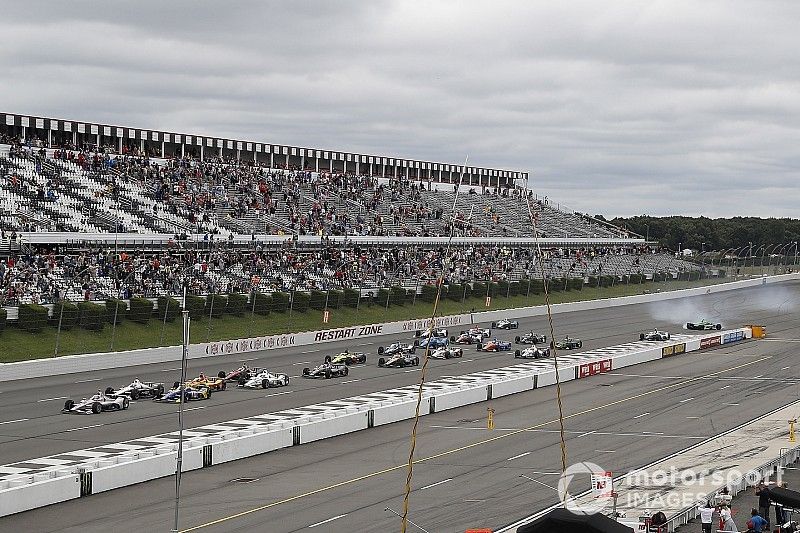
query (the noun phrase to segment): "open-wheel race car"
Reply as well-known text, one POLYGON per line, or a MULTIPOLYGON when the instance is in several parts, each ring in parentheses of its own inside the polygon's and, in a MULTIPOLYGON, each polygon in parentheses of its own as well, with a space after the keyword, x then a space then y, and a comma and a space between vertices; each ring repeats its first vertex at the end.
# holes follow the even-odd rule
POLYGON ((442 347, 446 347, 449 345, 449 341, 447 337, 429 337, 415 340, 415 344, 420 348, 425 349, 427 348, 434 349, 442 347))
POLYGON ((439 348, 429 353, 429 358, 434 359, 444 359, 459 358, 463 357, 463 349, 458 347, 453 348, 449 347, 442 347, 444 348, 439 348))
POLYGON ((554 345, 556 349, 563 350, 578 349, 582 347, 582 341, 579 339, 573 338, 569 336, 565 336, 562 340, 555 341, 554 345))
POLYGON ((551 356, 550 348, 546 348, 542 349, 534 345, 521 350, 517 349, 514 354, 515 358, 531 359, 546 358, 551 356))
POLYGON ((335 365, 341 364, 349 366, 349 365, 366 363, 367 357, 365 353, 359 352, 350 352, 346 349, 345 351, 335 355, 327 355, 324 359, 326 363, 331 363, 335 365))
POLYGON ((243 365, 236 369, 229 372, 223 371, 219 371, 217 375, 218 377, 223 379, 226 381, 239 382, 242 378, 247 379, 261 372, 263 369, 256 367, 250 367, 244 363, 243 365))
POLYGON ((128 409, 130 400, 124 396, 107 396, 102 391, 98 390, 96 394, 88 398, 85 398, 77 402, 71 399, 66 400, 61 413, 78 414, 98 414, 102 412, 113 411, 119 411, 128 409))
MULTIPOLYGON (((212 394, 212 390, 208 386, 196 385, 191 386, 187 385, 183 387, 183 397, 186 402, 193 401, 206 400, 210 398, 212 394)), ((180 384, 176 382, 172 389, 154 399, 155 402, 166 403, 181 403, 181 389, 180 384)))
POLYGON ((117 389, 110 387, 105 388, 104 394, 109 397, 113 397, 122 396, 134 401, 140 398, 154 398, 163 394, 165 390, 165 383, 143 382, 136 378, 127 386, 117 389))
POLYGON ((403 353, 401 352, 387 358, 381 357, 378 361, 378 367, 394 367, 419 366, 419 357, 409 353, 403 353))
POLYGON ((430 328, 423 330, 417 330, 414 336, 418 338, 423 337, 448 337, 448 330, 444 328, 435 328, 432 330, 430 328))
POLYGON ((646 333, 640 333, 639 340, 654 341, 665 341, 670 340, 670 333, 662 331, 655 329, 646 333))
POLYGON ((476 335, 466 331, 462 331, 458 336, 451 336, 450 341, 457 344, 461 344, 474 345, 482 342, 487 336, 479 335, 481 334, 476 335))
POLYGON ((547 336, 537 334, 532 331, 521 336, 515 336, 515 343, 520 344, 538 344, 547 342, 547 336))
POLYGON ((201 372, 197 377, 190 380, 185 383, 190 387, 197 387, 195 388, 207 387, 213 391, 219 391, 226 390, 227 384, 226 380, 217 376, 207 376, 201 372))
POLYGON ((501 329, 519 329, 519 324, 518 320, 505 318, 492 323, 492 328, 501 329))
POLYGON ((312 368, 303 368, 302 377, 307 378, 322 378, 329 379, 333 377, 340 377, 347 376, 349 372, 348 366, 344 364, 335 364, 327 362, 312 368))
POLYGON ((289 375, 281 373, 274 374, 266 370, 262 370, 256 374, 253 374, 248 378, 241 377, 238 382, 238 386, 244 388, 260 388, 264 389, 274 387, 287 386, 289 382, 289 375))
POLYGON ((416 349, 416 346, 412 344, 404 344, 399 342, 395 342, 387 346, 379 346, 376 352, 380 355, 394 355, 398 353, 415 353, 416 349))
POLYGON ((690 330, 722 330, 722 325, 718 323, 713 323, 703 319, 697 322, 688 322, 685 327, 690 330))
POLYGON ((490 340, 483 344, 477 344, 477 351, 493 352, 508 351, 512 350, 512 343, 509 341, 502 341, 495 338, 490 340))

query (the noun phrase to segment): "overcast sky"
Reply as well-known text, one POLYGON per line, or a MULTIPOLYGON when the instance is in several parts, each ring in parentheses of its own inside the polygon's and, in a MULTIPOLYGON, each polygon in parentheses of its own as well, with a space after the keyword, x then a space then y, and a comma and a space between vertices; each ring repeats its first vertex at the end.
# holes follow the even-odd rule
POLYGON ((533 189, 578 211, 615 215, 798 216, 800 154, 800 2, 675 1, 669 2, 334 1, 224 2, 137 0, 133 2, 4 2, 0 19, 0 102, 4 111, 431 160, 460 163, 468 153, 471 164, 531 172, 533 189))

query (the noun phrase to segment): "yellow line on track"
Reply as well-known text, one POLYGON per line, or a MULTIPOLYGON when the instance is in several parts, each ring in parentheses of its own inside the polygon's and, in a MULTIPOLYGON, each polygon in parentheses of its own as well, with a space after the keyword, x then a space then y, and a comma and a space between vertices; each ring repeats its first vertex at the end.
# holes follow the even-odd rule
MULTIPOLYGON (((182 530, 181 533, 186 533, 209 527, 311 496, 332 490, 395 471, 406 468, 407 463, 391 467, 310 491, 204 523, 182 530)), ((564 416, 564 420, 573 418, 673 388, 713 376, 732 371, 758 363, 771 358, 767 356, 703 376, 699 376, 631 396, 564 416)), ((555 419, 493 437, 415 460, 415 465, 457 453, 556 423, 559 419, 555 419)))

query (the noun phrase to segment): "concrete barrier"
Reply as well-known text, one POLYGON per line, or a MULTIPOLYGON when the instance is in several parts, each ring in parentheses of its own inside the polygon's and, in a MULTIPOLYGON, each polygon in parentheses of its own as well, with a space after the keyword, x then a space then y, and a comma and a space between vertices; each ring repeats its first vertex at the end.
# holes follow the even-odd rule
POLYGON ((253 456, 288 447, 293 446, 293 429, 279 429, 262 433, 255 433, 223 441, 213 445, 213 452, 212 461, 214 465, 253 456))
POLYGON ((435 408, 437 412, 443 411, 467 405, 481 402, 487 400, 487 384, 474 387, 466 388, 436 395, 435 408))
POLYGON ((0 490, 0 516, 4 516, 35 508, 79 498, 81 494, 81 487, 79 475, 65 475, 65 476, 34 482, 0 490))
MULTIPOLYGON (((189 358, 217 357, 350 339, 372 338, 377 336, 410 333, 427 328, 427 319, 410 320, 299 333, 294 333, 194 344, 189 348, 189 358)), ((178 346, 118 352, 88 354, 0 364, 0 382, 37 377, 166 362, 180 360, 182 349, 178 346)), ((694 296, 800 279, 800 273, 750 279, 703 287, 665 292, 552 305, 552 311, 558 313, 596 309, 694 296)), ((436 319, 437 327, 454 327, 465 326, 477 322, 491 321, 511 315, 520 318, 546 315, 545 305, 440 317, 436 319)))

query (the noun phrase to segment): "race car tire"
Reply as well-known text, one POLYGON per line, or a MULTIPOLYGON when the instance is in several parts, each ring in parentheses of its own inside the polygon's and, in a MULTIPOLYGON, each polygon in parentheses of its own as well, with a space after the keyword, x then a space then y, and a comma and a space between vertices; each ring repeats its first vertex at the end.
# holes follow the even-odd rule
POLYGON ((378 362, 378 366, 380 367, 384 367, 385 363, 385 359, 383 358, 379 358, 378 362))
POLYGON ((348 366, 353 363, 352 362, 349 358, 347 360, 346 358, 344 362, 345 366, 348 366))
POLYGON ((415 339, 413 343, 414 347, 419 346, 420 342, 419 343, 419 339, 415 339))
POLYGON ((342 374, 343 376, 347 376, 349 373, 349 368, 344 366, 342 374))
POLYGON ((302 371, 302 375, 306 376, 310 374, 310 368, 306 367, 304 367, 302 371))
POLYGON ((641 341, 645 340, 645 335, 644 333, 640 333, 639 340, 640 338, 640 342, 641 341))
POLYGON ((324 361, 326 363, 330 363, 332 360, 331 356, 325 356, 324 361))
POLYGON ((131 399, 135 401, 139 399, 141 394, 141 392, 137 389, 133 389, 131 392, 131 399))
POLYGON ((414 360, 414 366, 419 366, 419 363, 420 361, 418 357, 415 357, 414 360))
POLYGON ((402 359, 402 357, 399 361, 399 366, 402 368, 406 366, 405 359, 402 359))
POLYGON ((686 329, 694 329, 692 324, 690 323, 686 323, 686 329))
POLYGON ((722 327, 721 324, 716 324, 715 329, 717 330, 721 330, 722 327))
POLYGON ((377 350, 377 353, 380 355, 384 353, 385 349, 383 346, 379 346, 377 350))
POLYGON ((496 322, 492 322, 491 324, 491 328, 497 328, 497 326, 496 322))
POLYGON ((366 363, 366 355, 362 355, 359 359, 359 362, 363 364, 366 363))
POLYGON ((456 337, 455 336, 451 336, 450 339, 451 342, 455 342, 456 341, 456 337))
POLYGON ((415 335, 415 337, 420 337, 421 335, 421 330, 416 330, 415 335))
POLYGON ((240 377, 242 378, 239 378, 238 383, 239 386, 244 386, 246 382, 246 379, 244 377, 240 377))
POLYGON ((445 359, 450 359, 452 356, 450 351, 445 351, 445 359))
POLYGON ((159 384, 156 389, 156 396, 162 396, 164 393, 164 385, 159 384))
POLYGON ((417 348, 416 346, 412 346, 410 350, 409 350, 412 354, 416 352, 416 348, 417 348))
POLYGON ((582 341, 579 341, 577 344, 577 348, 582 348, 582 341))
POLYGON ((511 325, 511 329, 515 329, 519 328, 519 324, 517 323, 512 323, 511 325))
POLYGON ((224 381, 222 381, 221 386, 221 390, 226 390, 226 382, 224 381))
POLYGON ((515 358, 519 358, 521 355, 521 351, 519 350, 515 350, 514 354, 515 358))
POLYGON ((91 409, 92 413, 97 414, 99 414, 102 410, 102 406, 99 402, 95 402, 94 404, 93 402, 91 409))
POLYGON ((670 340, 670 335, 668 332, 666 335, 666 340, 670 340))
POLYGON ((180 383, 179 381, 175 381, 173 384, 173 389, 176 389, 180 387, 180 383))
POLYGON ((520 344, 521 337, 520 336, 516 336, 515 339, 515 343, 520 344))
POLYGON ((223 379, 225 378, 227 374, 223 371, 219 371, 218 373, 218 377, 223 379))
POLYGON ((122 408, 123 410, 127 410, 129 407, 129 401, 127 398, 123 398, 122 408))
POLYGON ((73 400, 70 399, 65 401, 64 408, 66 410, 70 410, 74 407, 75 403, 73 400))
POLYGON ((269 382, 267 379, 263 379, 261 385, 262 385, 262 389, 265 389, 269 387, 269 382))
POLYGON ((105 389, 105 393, 106 395, 110 395, 114 393, 114 391, 113 387, 110 387, 110 386, 105 389))
POLYGON ((330 370, 326 370, 325 373, 325 379, 330 379, 332 376, 332 374, 330 370))

